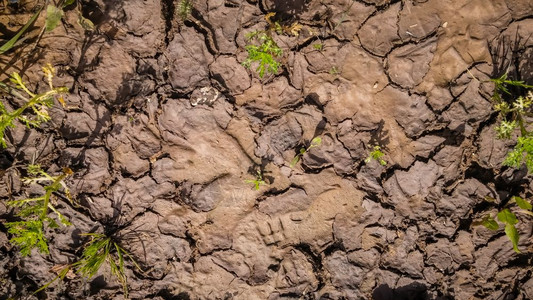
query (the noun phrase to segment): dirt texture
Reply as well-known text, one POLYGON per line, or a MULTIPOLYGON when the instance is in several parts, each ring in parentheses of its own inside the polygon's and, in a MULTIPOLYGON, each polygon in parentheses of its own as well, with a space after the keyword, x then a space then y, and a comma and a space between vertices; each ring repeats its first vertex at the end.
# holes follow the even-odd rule
MULTIPOLYGON (((491 211, 484 199, 488 195, 499 203, 513 195, 532 196, 532 177, 526 171, 500 166, 512 143, 494 138, 497 119, 490 100, 494 87, 490 80, 508 71, 533 85, 533 3, 529 0, 405 0, 222 0, 192 1, 194 7, 186 21, 177 16, 178 0, 83 0, 82 13, 96 25, 92 33, 76 25, 77 10, 66 10, 62 25, 44 36, 31 56, 21 56, 30 46, 4 56, 0 69, 9 73, 18 69, 36 90, 44 86, 39 68, 48 61, 59 69, 56 85, 70 88, 65 109, 57 104, 52 110, 52 120, 38 129, 14 128, 8 132, 9 147, 1 152, 0 220, 13 220, 15 212, 4 204, 7 199, 20 199, 32 192, 23 182, 23 167, 35 159, 51 174, 68 165, 75 173, 66 181, 81 207, 75 207, 58 197, 58 206, 74 225, 49 231, 50 256, 36 252, 23 258, 11 244, 5 227, 0 224, 0 299, 123 299, 122 289, 105 267, 91 280, 76 277, 31 296, 32 292, 53 278, 52 267, 74 261, 86 240, 81 234, 118 228, 125 234, 121 244, 137 261, 145 272, 137 271, 128 261, 126 270, 131 299, 533 299, 533 224, 527 215, 519 215, 520 254, 515 253, 503 230, 492 231, 472 223, 491 211), (298 35, 274 34, 274 39, 284 51, 280 73, 259 78, 255 70, 244 69, 246 32, 269 28, 265 14, 273 11, 282 25, 302 24, 298 35), (317 135, 323 144, 308 151, 293 169, 289 165, 294 156, 317 135), (381 145, 387 165, 364 161, 373 145, 381 145), (266 183, 257 190, 248 181, 260 170, 266 183)), ((7 36, 21 27, 32 13, 5 10, 0 29, 7 36)), ((38 35, 41 18, 29 33, 38 35)))

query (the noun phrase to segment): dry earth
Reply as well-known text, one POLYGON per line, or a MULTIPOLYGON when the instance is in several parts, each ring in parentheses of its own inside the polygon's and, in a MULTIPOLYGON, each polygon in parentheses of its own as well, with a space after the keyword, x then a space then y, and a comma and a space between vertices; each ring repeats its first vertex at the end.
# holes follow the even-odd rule
MULTIPOLYGON (((533 85, 533 2, 529 0, 355 0, 196 0, 190 18, 183 22, 175 13, 178 0, 83 1, 83 14, 97 26, 95 32, 86 32, 76 23, 77 11, 68 9, 62 25, 43 37, 33 56, 25 55, 33 44, 2 57, 0 69, 9 73, 18 69, 37 89, 42 88, 40 66, 48 61, 60 70, 55 84, 68 86, 67 108, 53 107, 53 120, 39 129, 14 128, 9 134, 9 147, 1 153, 0 216, 2 223, 15 217, 4 201, 32 193, 21 181, 24 168, 34 158, 54 174, 67 165, 76 172, 67 182, 81 207, 77 208, 58 198, 60 209, 75 225, 49 232, 51 253, 22 257, 9 242, 5 227, 0 225, 0 299, 123 299, 121 286, 103 270, 93 279, 74 278, 31 297, 31 292, 52 278, 51 266, 72 262, 86 239, 79 233, 109 230, 121 224, 124 246, 147 272, 141 273, 128 264, 130 296, 134 299, 533 299, 533 232, 531 219, 521 215, 519 254, 514 252, 504 232, 473 226, 473 221, 495 210, 483 200, 486 195, 502 201, 512 195, 532 196, 531 176, 525 171, 500 167, 511 143, 495 139, 496 116, 489 101, 494 87, 488 80, 508 71, 533 85), (297 22, 303 26, 298 36, 274 35, 284 52, 282 69, 278 75, 261 78, 241 65, 246 57, 244 34, 269 27, 264 15, 275 10, 283 25, 297 22), (322 145, 309 151, 295 168, 288 167, 293 156, 315 136, 322 136, 322 145), (381 145, 389 164, 363 163, 373 145, 381 145), (261 169, 268 184, 256 191, 246 180, 251 178, 261 169)), ((28 10, 3 7, 0 30, 8 38, 29 19, 28 10)), ((36 3, 19 0, 29 9, 36 3)), ((37 35, 39 28, 35 25, 30 34, 37 35)))

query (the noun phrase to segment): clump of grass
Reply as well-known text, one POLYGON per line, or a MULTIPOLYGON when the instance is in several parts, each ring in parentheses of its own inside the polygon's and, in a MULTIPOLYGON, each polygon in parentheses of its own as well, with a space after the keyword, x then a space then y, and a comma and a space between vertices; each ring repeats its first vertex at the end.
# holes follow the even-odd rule
POLYGON ((310 144, 307 148, 301 148, 299 152, 292 160, 290 164, 291 169, 292 168, 300 161, 301 157, 313 148, 319 147, 321 145, 322 141, 323 140, 319 137, 314 137, 316 138, 313 138, 310 144))
POLYGON ((54 193, 62 189, 67 198, 71 201, 69 190, 63 180, 73 172, 68 168, 64 168, 62 175, 52 176, 42 170, 39 165, 28 165, 28 173, 34 177, 24 179, 24 183, 36 183, 49 182, 50 184, 44 186, 45 194, 39 197, 8 201, 7 205, 15 208, 19 208, 17 215, 22 220, 18 221, 5 223, 8 233, 12 235, 10 242, 19 247, 22 255, 25 256, 30 255, 32 249, 37 248, 40 252, 48 254, 49 250, 47 240, 44 234, 44 229, 46 222, 50 228, 55 228, 60 227, 55 220, 48 216, 49 209, 56 214, 58 221, 65 226, 70 226, 71 224, 56 208, 51 198, 54 193))
POLYGON ((87 233, 82 235, 90 237, 90 241, 85 244, 80 260, 70 264, 66 265, 59 271, 57 276, 37 290, 34 294, 49 287, 54 282, 59 279, 62 280, 73 271, 82 276, 89 279, 95 276, 103 264, 107 262, 109 266, 112 276, 121 284, 124 294, 124 298, 128 299, 128 287, 124 264, 125 258, 129 259, 138 270, 142 272, 142 270, 135 260, 112 236, 101 233, 87 233))
POLYGON ((5 130, 8 128, 14 128, 17 120, 25 124, 28 128, 35 127, 39 127, 42 122, 46 122, 50 120, 48 109, 53 105, 54 97, 59 95, 59 101, 63 104, 65 104, 61 95, 68 92, 67 87, 61 87, 57 88, 53 86, 52 80, 55 74, 55 69, 49 64, 42 69, 47 79, 49 90, 43 93, 39 94, 32 93, 28 88, 18 73, 14 72, 11 76, 10 81, 15 85, 12 87, 0 82, 0 89, 25 102, 21 107, 10 112, 0 101, 0 145, 5 148, 7 146, 5 138, 5 130), (33 111, 33 116, 24 115, 27 110, 33 111))
POLYGON ((375 146, 374 146, 372 151, 370 152, 368 156, 364 161, 365 163, 369 163, 373 160, 377 161, 380 165, 384 166, 388 164, 387 163, 383 158, 383 157, 385 154, 381 151, 381 147, 377 145, 375 146))

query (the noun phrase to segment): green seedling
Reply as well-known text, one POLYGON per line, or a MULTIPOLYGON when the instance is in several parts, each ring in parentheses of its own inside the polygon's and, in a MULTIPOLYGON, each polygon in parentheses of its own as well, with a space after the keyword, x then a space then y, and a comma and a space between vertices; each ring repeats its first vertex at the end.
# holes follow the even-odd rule
POLYGON ((368 157, 363 161, 368 164, 369 163, 373 160, 376 160, 380 165, 384 166, 388 163, 382 158, 385 154, 381 151, 381 147, 376 145, 377 146, 374 146, 372 151, 370 152, 368 157))
POLYGON ((324 46, 322 43, 315 43, 317 44, 313 44, 313 48, 318 51, 322 51, 324 46))
POLYGON ((514 132, 518 129, 520 134, 513 150, 509 152, 504 161, 503 165, 519 168, 522 164, 526 165, 529 172, 533 172, 533 131, 530 129, 532 125, 528 120, 532 115, 533 93, 530 89, 525 96, 520 96, 510 101, 504 99, 505 95, 510 96, 511 92, 509 91, 510 87, 514 87, 531 89, 533 86, 527 85, 521 81, 508 80, 506 73, 499 78, 490 80, 495 83, 495 90, 492 98, 493 100, 494 109, 499 113, 501 119, 500 124, 496 127, 497 137, 501 139, 511 139, 514 132))
POLYGON ((261 79, 267 71, 272 74, 276 74, 282 64, 275 59, 282 55, 282 50, 273 39, 269 32, 261 31, 253 31, 246 35, 246 38, 249 43, 245 48, 248 53, 248 57, 242 64, 245 68, 250 68, 252 63, 259 62, 256 71, 261 79), (256 42, 256 44, 252 44, 252 40, 256 42))
POLYGON ((28 165, 28 173, 34 177, 24 179, 24 183, 39 183, 48 182, 49 184, 44 186, 45 192, 43 196, 18 200, 8 201, 7 205, 15 208, 19 208, 17 215, 22 221, 10 222, 5 223, 7 230, 12 236, 10 242, 19 247, 22 255, 26 256, 30 254, 33 248, 37 248, 40 252, 48 254, 49 250, 47 240, 44 234, 45 223, 47 223, 49 228, 55 228, 60 227, 55 220, 48 216, 49 209, 56 214, 58 221, 65 226, 71 225, 67 218, 62 215, 56 208, 51 198, 54 193, 62 189, 67 198, 71 201, 69 190, 63 180, 73 172, 68 168, 64 168, 62 175, 52 176, 42 170, 39 165, 28 165))
POLYGON ((40 94, 35 94, 31 92, 23 81, 20 75, 16 72, 12 73, 10 80, 15 86, 15 88, 0 82, 0 89, 26 102, 19 108, 13 111, 9 112, 4 105, 0 101, 0 143, 4 148, 7 147, 5 136, 5 130, 9 127, 14 128, 16 120, 20 121, 25 124, 28 128, 35 127, 39 127, 42 122, 46 122, 51 120, 47 109, 53 105, 54 97, 59 95, 59 101, 63 104, 65 104, 61 95, 68 92, 68 88, 64 87, 54 88, 52 80, 56 70, 49 64, 42 69, 47 78, 49 90, 40 94), (35 116, 29 116, 23 115, 28 110, 32 110, 35 116), (26 96, 20 92, 23 92, 29 96, 26 96))
POLYGON ((255 190, 259 190, 261 185, 266 185, 266 183, 263 179, 263 177, 260 170, 258 170, 256 176, 256 178, 252 180, 245 180, 245 183, 250 183, 254 184, 254 186, 255 190))
POLYGON ((292 160, 290 164, 290 167, 293 168, 300 160, 302 156, 313 148, 321 146, 322 140, 320 137, 316 137, 314 138, 313 138, 310 145, 306 148, 301 148, 299 152, 292 160))
POLYGON ((182 21, 184 21, 188 19, 192 11, 193 6, 192 1, 188 0, 181 0, 177 6, 176 14, 177 14, 182 21))
MULTIPOLYGON (((504 208, 498 212, 497 217, 498 221, 504 225, 506 235, 512 243, 513 248, 516 253, 520 253, 518 248, 519 236, 518 231, 515 226, 518 222, 518 220, 515 213, 514 213, 508 208, 504 208)), ((507 205, 514 203, 520 208, 517 212, 533 216, 532 207, 531 203, 521 197, 513 196, 507 205)), ((499 230, 499 225, 492 215, 489 214, 484 216, 482 220, 477 222, 474 222, 473 225, 482 225, 491 230, 499 230)), ((488 201, 492 202, 495 200, 489 197, 484 198, 488 201)))
POLYGON ((340 72, 336 66, 334 66, 329 70, 329 74, 332 75, 336 75, 340 74, 340 72))
POLYGON ((127 257, 134 265, 138 270, 143 271, 130 254, 119 245, 112 237, 97 233, 89 233, 84 235, 91 236, 91 240, 85 248, 82 254, 82 258, 73 266, 77 268, 77 273, 88 278, 92 278, 98 271, 104 262, 108 263, 112 274, 122 286, 123 288, 125 298, 128 298, 127 277, 124 270, 124 258, 127 257))
POLYGON ((112 274, 122 286, 125 298, 128 298, 128 292, 127 277, 125 273, 124 264, 125 258, 128 258, 138 270, 142 272, 142 270, 133 257, 125 250, 110 236, 100 233, 87 233, 82 235, 90 237, 90 241, 85 246, 83 250, 81 259, 71 264, 64 266, 58 273, 56 277, 36 291, 33 294, 45 289, 58 279, 62 280, 74 271, 78 274, 88 279, 94 277, 102 265, 106 262, 109 266, 112 274))

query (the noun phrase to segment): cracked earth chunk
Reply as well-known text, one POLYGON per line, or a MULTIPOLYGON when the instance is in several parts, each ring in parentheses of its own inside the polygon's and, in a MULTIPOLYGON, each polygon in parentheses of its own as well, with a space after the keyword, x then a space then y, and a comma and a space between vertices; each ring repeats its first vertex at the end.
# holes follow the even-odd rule
POLYGON ((162 106, 163 112, 159 118, 158 123, 162 138, 163 147, 162 152, 171 157, 164 157, 156 161, 152 170, 152 175, 158 182, 169 181, 200 183, 210 182, 225 174, 240 174, 247 171, 248 166, 245 162, 249 161, 234 138, 223 131, 231 120, 229 113, 232 109, 230 104, 224 101, 215 102, 214 107, 197 106, 191 109, 190 104, 183 101, 169 101, 162 106))
POLYGON ((431 38, 419 44, 410 44, 394 49, 388 56, 388 73, 392 81, 405 88, 412 88, 416 86, 421 82, 428 71, 435 51, 437 46, 437 38, 431 38))
POLYGON ((129 0, 131 1, 122 2, 122 6, 125 22, 123 23, 127 32, 135 34, 127 34, 119 39, 119 43, 125 48, 130 49, 139 56, 146 57, 155 56, 160 45, 164 44, 164 37, 165 27, 162 14, 161 3, 163 3, 159 1, 129 0))
POLYGON ((288 293, 303 294, 310 290, 315 290, 318 286, 318 281, 313 270, 313 266, 308 259, 302 252, 292 249, 284 257, 280 264, 280 269, 274 280, 276 289, 283 293, 288 293))
POLYGON ((462 172, 459 167, 460 167, 461 158, 463 155, 464 150, 461 148, 447 145, 442 148, 433 158, 436 163, 443 168, 442 171, 445 180, 448 181, 454 180, 460 177, 462 172))
POLYGON ((419 40, 424 38, 435 32, 441 24, 442 22, 438 14, 437 9, 436 1, 428 1, 424 3, 405 2, 399 16, 399 20, 398 24, 399 28, 399 35, 403 41, 410 40, 419 40))
POLYGON ((234 53, 237 49, 234 41, 241 24, 243 15, 242 12, 243 6, 249 6, 245 3, 233 2, 230 6, 226 5, 221 1, 209 1, 208 8, 210 9, 206 12, 202 11, 202 15, 210 25, 214 32, 214 41, 219 51, 223 53, 234 53))
POLYGON ((168 69, 169 81, 173 88, 183 93, 189 93, 197 87, 204 86, 208 84, 209 73, 208 66, 214 61, 213 57, 209 52, 204 42, 204 38, 201 34, 196 32, 193 27, 183 27, 170 43, 166 52, 159 60, 159 64, 161 68, 168 69))
POLYGON ((437 211, 444 215, 453 216, 457 219, 462 219, 474 206, 480 199, 484 199, 485 196, 490 196, 494 194, 494 191, 475 179, 466 179, 463 183, 459 184, 451 197, 447 196, 443 197, 437 205, 437 211))
POLYGON ((212 75, 216 80, 221 81, 222 85, 228 88, 232 94, 241 94, 251 86, 250 78, 245 68, 237 61, 235 57, 231 56, 220 56, 216 58, 214 63, 210 65, 210 70, 212 75))
POLYGON ((131 218, 136 215, 145 211, 149 207, 151 207, 153 202, 158 198, 170 195, 174 192, 175 188, 173 184, 167 182, 160 184, 156 183, 150 176, 145 176, 135 180, 128 178, 124 178, 112 187, 108 192, 110 198, 113 199, 114 205, 126 219, 131 218))
POLYGON ((422 273, 424 266, 424 258, 423 254, 416 250, 416 243, 418 236, 418 232, 417 228, 413 226, 408 228, 404 234, 401 234, 399 238, 395 240, 393 244, 389 244, 388 250, 382 255, 382 262, 384 266, 393 268, 401 272, 404 272, 415 278, 422 278, 422 273))
POLYGON ((481 166, 488 169, 493 168, 498 168, 504 160, 508 153, 509 149, 512 145, 512 141, 500 139, 496 139, 495 136, 496 133, 495 128, 498 124, 493 124, 488 127, 484 127, 480 134, 480 137, 478 137, 478 145, 477 158, 480 165, 481 166))
POLYGON ((103 148, 91 148, 87 149, 79 148, 67 148, 62 154, 62 160, 66 161, 66 166, 80 164, 79 160, 83 158, 83 163, 87 168, 79 179, 75 177, 72 190, 76 193, 81 194, 81 193, 98 194, 103 191, 105 186, 111 178, 111 175, 108 169, 109 165, 109 161, 108 152, 103 148))
POLYGON ((141 87, 137 81, 132 79, 136 77, 135 68, 135 59, 122 47, 118 45, 111 46, 106 44, 102 48, 97 60, 98 64, 88 72, 84 72, 80 79, 81 84, 87 88, 87 92, 91 95, 92 99, 101 99, 111 105, 116 105, 122 103, 127 100, 134 94, 139 91, 141 87))
MULTIPOLYGON (((188 242, 184 239, 169 235, 157 234, 151 234, 151 239, 132 239, 129 245, 130 253, 135 257, 143 258, 142 263, 150 268, 149 272, 152 276, 161 277, 167 273, 168 263, 170 260, 185 261, 189 261, 192 251, 188 242)), ((134 220, 130 227, 141 231, 157 232, 157 224, 151 220, 159 218, 156 214, 147 211, 144 215, 134 220)))
POLYGON ((378 96, 389 104, 388 108, 398 124, 404 129, 407 136, 412 138, 418 136, 423 133, 431 122, 432 122, 437 118, 427 106, 425 97, 414 95, 410 96, 406 93, 392 87, 386 87, 378 96))
POLYGON ((434 206, 424 200, 429 194, 429 188, 434 185, 437 179, 440 175, 440 168, 434 161, 430 160, 427 164, 418 161, 407 171, 397 170, 393 176, 384 183, 384 189, 388 196, 387 202, 395 206, 396 212, 403 216, 420 219, 426 219, 433 215, 434 206))
POLYGON ((303 135, 301 124, 293 117, 284 116, 281 118, 273 122, 265 127, 256 141, 257 145, 255 151, 255 155, 259 157, 270 157, 273 162, 278 165, 282 165, 287 161, 291 161, 293 155, 288 150, 294 150, 303 135))
POLYGON ((349 174, 353 172, 353 160, 349 153, 338 140, 334 140, 329 136, 323 136, 321 146, 312 149, 302 157, 302 163, 306 166, 312 169, 320 169, 328 166, 333 165, 336 172, 340 174, 349 174))
POLYGON ((436 136, 432 135, 428 135, 420 138, 415 141, 413 141, 411 145, 413 146, 413 154, 421 157, 428 158, 431 152, 433 151, 446 140, 444 137, 436 136))
POLYGON ((368 250, 359 250, 351 252, 347 255, 349 261, 354 264, 361 267, 368 269, 372 269, 379 262, 380 254, 375 248, 372 248, 368 250))
POLYGON ((387 8, 388 9, 373 16, 365 22, 358 32, 359 38, 363 47, 372 53, 379 56, 384 56, 393 48, 395 43, 399 42, 400 38, 397 33, 398 30, 397 23, 401 5, 400 3, 396 3, 387 8))
POLYGON ((259 211, 269 215, 277 215, 283 213, 306 210, 313 201, 307 195, 304 190, 297 188, 290 188, 288 191, 282 194, 271 197, 259 203, 259 211))
POLYGON ((345 253, 341 251, 337 251, 331 255, 326 257, 324 261, 324 266, 326 270, 330 273, 331 278, 331 282, 334 286, 340 290, 344 291, 349 290, 357 290, 364 278, 366 271, 362 268, 352 264, 349 262, 345 253))

